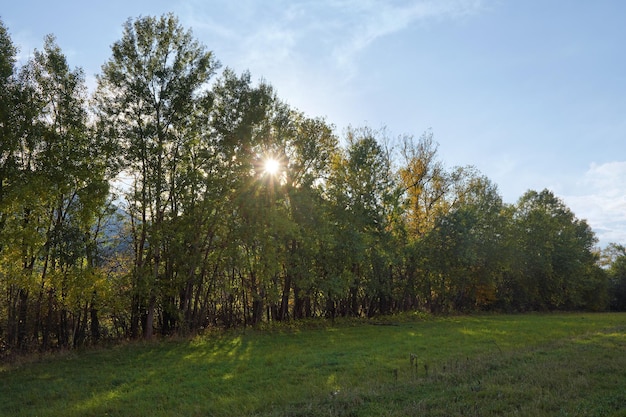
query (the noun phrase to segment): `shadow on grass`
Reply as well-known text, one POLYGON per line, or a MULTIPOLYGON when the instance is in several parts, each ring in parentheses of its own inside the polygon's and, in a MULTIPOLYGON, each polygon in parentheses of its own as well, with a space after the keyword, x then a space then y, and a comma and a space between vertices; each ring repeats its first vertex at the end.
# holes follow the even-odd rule
POLYGON ((186 340, 137 343, 106 350, 87 352, 27 366, 0 374, 0 415, 23 416, 224 416, 473 415, 610 415, 619 411, 614 405, 626 400, 616 387, 626 386, 626 354, 625 315, 601 316, 564 315, 560 316, 502 316, 470 317, 402 323, 394 326, 363 326, 333 327, 296 331, 228 333, 186 340), (409 353, 418 355, 418 368, 410 367, 409 353))

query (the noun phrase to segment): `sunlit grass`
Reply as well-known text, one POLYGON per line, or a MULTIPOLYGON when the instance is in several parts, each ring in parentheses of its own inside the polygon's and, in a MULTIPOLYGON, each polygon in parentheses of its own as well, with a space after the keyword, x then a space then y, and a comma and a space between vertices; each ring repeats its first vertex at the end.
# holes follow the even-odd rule
POLYGON ((67 355, 0 370, 0 416, 41 416, 210 416, 423 415, 579 415, 626 415, 626 394, 623 388, 626 384, 626 314, 554 314, 549 315, 491 316, 388 320, 382 323, 346 322, 335 325, 287 325, 259 331, 251 330, 209 335, 188 340, 169 340, 151 343, 137 343, 67 355), (410 354, 417 356, 417 366, 410 366, 410 354))

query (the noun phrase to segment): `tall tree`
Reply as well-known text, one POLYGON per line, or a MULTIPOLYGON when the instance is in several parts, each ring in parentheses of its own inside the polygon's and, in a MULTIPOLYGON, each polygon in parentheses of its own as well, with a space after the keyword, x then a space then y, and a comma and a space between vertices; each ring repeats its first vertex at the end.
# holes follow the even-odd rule
MULTIPOLYGON (((0 19, 0 136, 2 140, 0 143, 0 208, 4 200, 4 188, 11 179, 14 155, 17 150, 17 142, 16 133, 14 130, 14 116, 16 87, 15 73, 15 66, 17 49, 13 44, 7 29, 0 19)), ((0 213, 0 231, 4 223, 4 209, 0 213)))
POLYGON ((11 282, 8 286, 10 313, 9 340, 23 347, 28 336, 34 345, 42 338, 43 347, 47 349, 54 334, 59 345, 77 344, 84 339, 87 318, 84 312, 91 300, 81 295, 90 291, 92 270, 85 262, 90 234, 94 219, 108 193, 104 154, 100 145, 90 133, 87 124, 86 91, 82 69, 70 69, 63 54, 52 36, 47 36, 43 51, 35 51, 34 56, 20 71, 14 97, 12 137, 16 145, 4 155, 4 166, 13 170, 9 180, 4 179, 2 210, 4 227, 0 232, 3 243, 12 249, 1 251, 2 261, 9 266, 11 282))
POLYGON ((284 263, 280 305, 277 311, 277 319, 284 319, 289 315, 288 306, 292 301, 293 307, 291 316, 295 318, 309 317, 314 313, 313 304, 319 289, 319 265, 316 261, 319 256, 322 224, 326 218, 322 213, 324 201, 322 196, 324 179, 328 177, 331 157, 336 153, 337 139, 332 130, 322 119, 311 119, 279 102, 272 115, 270 129, 267 136, 271 139, 265 151, 266 155, 277 159, 280 169, 274 180, 275 191, 281 193, 287 218, 291 222, 290 233, 284 236, 285 265, 284 263))
POLYGON ((120 141, 123 151, 126 173, 132 177, 132 186, 127 194, 129 215, 132 222, 134 260, 133 271, 133 298, 131 328, 132 335, 137 336, 141 320, 144 338, 152 338, 156 307, 163 289, 172 278, 172 270, 165 267, 170 248, 168 240, 169 226, 178 215, 175 202, 183 153, 191 151, 190 144, 201 132, 189 131, 190 121, 199 100, 206 100, 204 89, 218 65, 212 54, 196 41, 189 30, 185 30, 172 14, 159 17, 143 17, 126 22, 121 40, 112 45, 112 56, 102 69, 104 73, 98 77, 97 108, 103 126, 120 141))
POLYGON ((344 270, 341 275, 348 278, 349 297, 343 300, 342 313, 356 315, 365 314, 372 315, 381 310, 386 310, 391 294, 388 253, 391 244, 389 230, 390 219, 397 200, 397 189, 391 169, 390 159, 377 140, 377 132, 367 128, 352 129, 347 132, 347 148, 345 153, 337 156, 333 164, 333 171, 329 180, 328 193, 334 212, 336 227, 336 251, 342 259, 344 270))
MULTIPOLYGON (((466 238, 474 238, 469 233, 482 216, 471 206, 485 204, 489 201, 497 206, 498 197, 494 187, 472 167, 457 167, 447 170, 437 156, 437 144, 434 142, 432 132, 428 131, 421 136, 416 143, 411 136, 404 138, 401 151, 403 164, 399 171, 406 200, 406 207, 404 215, 407 245, 405 249, 403 272, 403 304, 414 307, 425 307, 435 311, 453 308, 454 301, 450 295, 450 271, 462 267, 458 264, 453 268, 451 263, 458 262, 453 257, 458 255, 443 256, 442 253, 448 251, 464 251, 473 247, 466 238)), ((469 252, 464 252, 464 256, 469 256, 469 252)))
POLYGON ((430 290, 433 296, 430 300, 432 309, 439 311, 444 310, 469 311, 487 307, 494 303, 505 253, 501 250, 504 221, 502 215, 503 205, 496 188, 487 178, 479 176, 475 173, 469 173, 464 181, 458 204, 452 210, 437 219, 436 225, 427 235, 422 243, 423 250, 427 255, 422 262, 429 272, 430 290))
POLYGON ((0 21, 0 159, 0 289, 3 300, 0 304, 0 319, 3 323, 2 327, 6 326, 7 339, 9 344, 13 344, 17 337, 17 328, 18 292, 21 291, 18 284, 13 278, 14 269, 11 261, 7 259, 7 245, 9 237, 6 233, 6 225, 11 216, 11 205, 7 196, 10 187, 17 181, 17 154, 19 150, 19 134, 17 130, 17 107, 18 84, 15 73, 15 66, 17 50, 3 22, 0 21))
POLYGON ((59 343, 66 346, 71 340, 75 343, 84 338, 87 319, 85 311, 90 300, 83 300, 80 294, 90 294, 94 264, 84 263, 88 256, 90 236, 96 215, 100 212, 108 193, 106 147, 93 136, 87 125, 86 87, 82 69, 71 70, 67 64, 66 59, 52 37, 47 37, 42 53, 36 51, 31 69, 41 95, 41 117, 45 118, 44 131, 45 143, 41 157, 43 162, 40 168, 45 177, 50 195, 48 211, 51 223, 48 228, 46 245, 44 249, 44 267, 42 275, 46 275, 46 266, 57 281, 55 285, 59 300, 60 317, 59 332, 59 343))
POLYGON ((615 243, 611 243, 604 251, 603 256, 606 260, 609 283, 610 308, 614 311, 626 311, 626 247, 623 245, 615 243))
MULTIPOLYGON (((517 280, 509 284, 509 290, 515 292, 510 295, 517 308, 525 310, 531 309, 582 308, 587 303, 602 304, 601 300, 592 300, 593 289, 600 290, 603 284, 596 265, 597 258, 593 250, 596 239, 591 229, 584 220, 577 219, 567 206, 548 189, 540 192, 529 191, 523 195, 517 203, 514 218, 514 232, 517 239, 517 258, 516 269, 520 274, 517 280)), ((598 296, 603 292, 598 290, 598 296)))

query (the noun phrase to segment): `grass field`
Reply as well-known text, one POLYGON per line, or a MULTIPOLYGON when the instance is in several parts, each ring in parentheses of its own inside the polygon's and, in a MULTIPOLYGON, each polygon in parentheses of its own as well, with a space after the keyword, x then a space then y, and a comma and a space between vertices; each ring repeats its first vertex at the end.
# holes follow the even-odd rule
POLYGON ((379 322, 339 322, 333 326, 319 322, 272 328, 263 331, 253 330, 207 335, 190 340, 170 340, 148 343, 131 343, 110 348, 68 353, 0 368, 0 416, 480 416, 626 416, 626 314, 597 314, 494 315, 441 318, 405 317, 379 322))

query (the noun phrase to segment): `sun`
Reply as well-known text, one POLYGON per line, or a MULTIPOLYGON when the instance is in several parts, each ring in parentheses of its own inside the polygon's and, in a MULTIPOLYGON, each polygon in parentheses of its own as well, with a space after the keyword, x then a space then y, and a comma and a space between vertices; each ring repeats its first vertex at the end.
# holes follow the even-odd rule
POLYGON ((272 175, 272 176, 277 174, 280 168, 280 162, 277 160, 273 158, 267 158, 264 162, 264 172, 267 174, 272 175))

